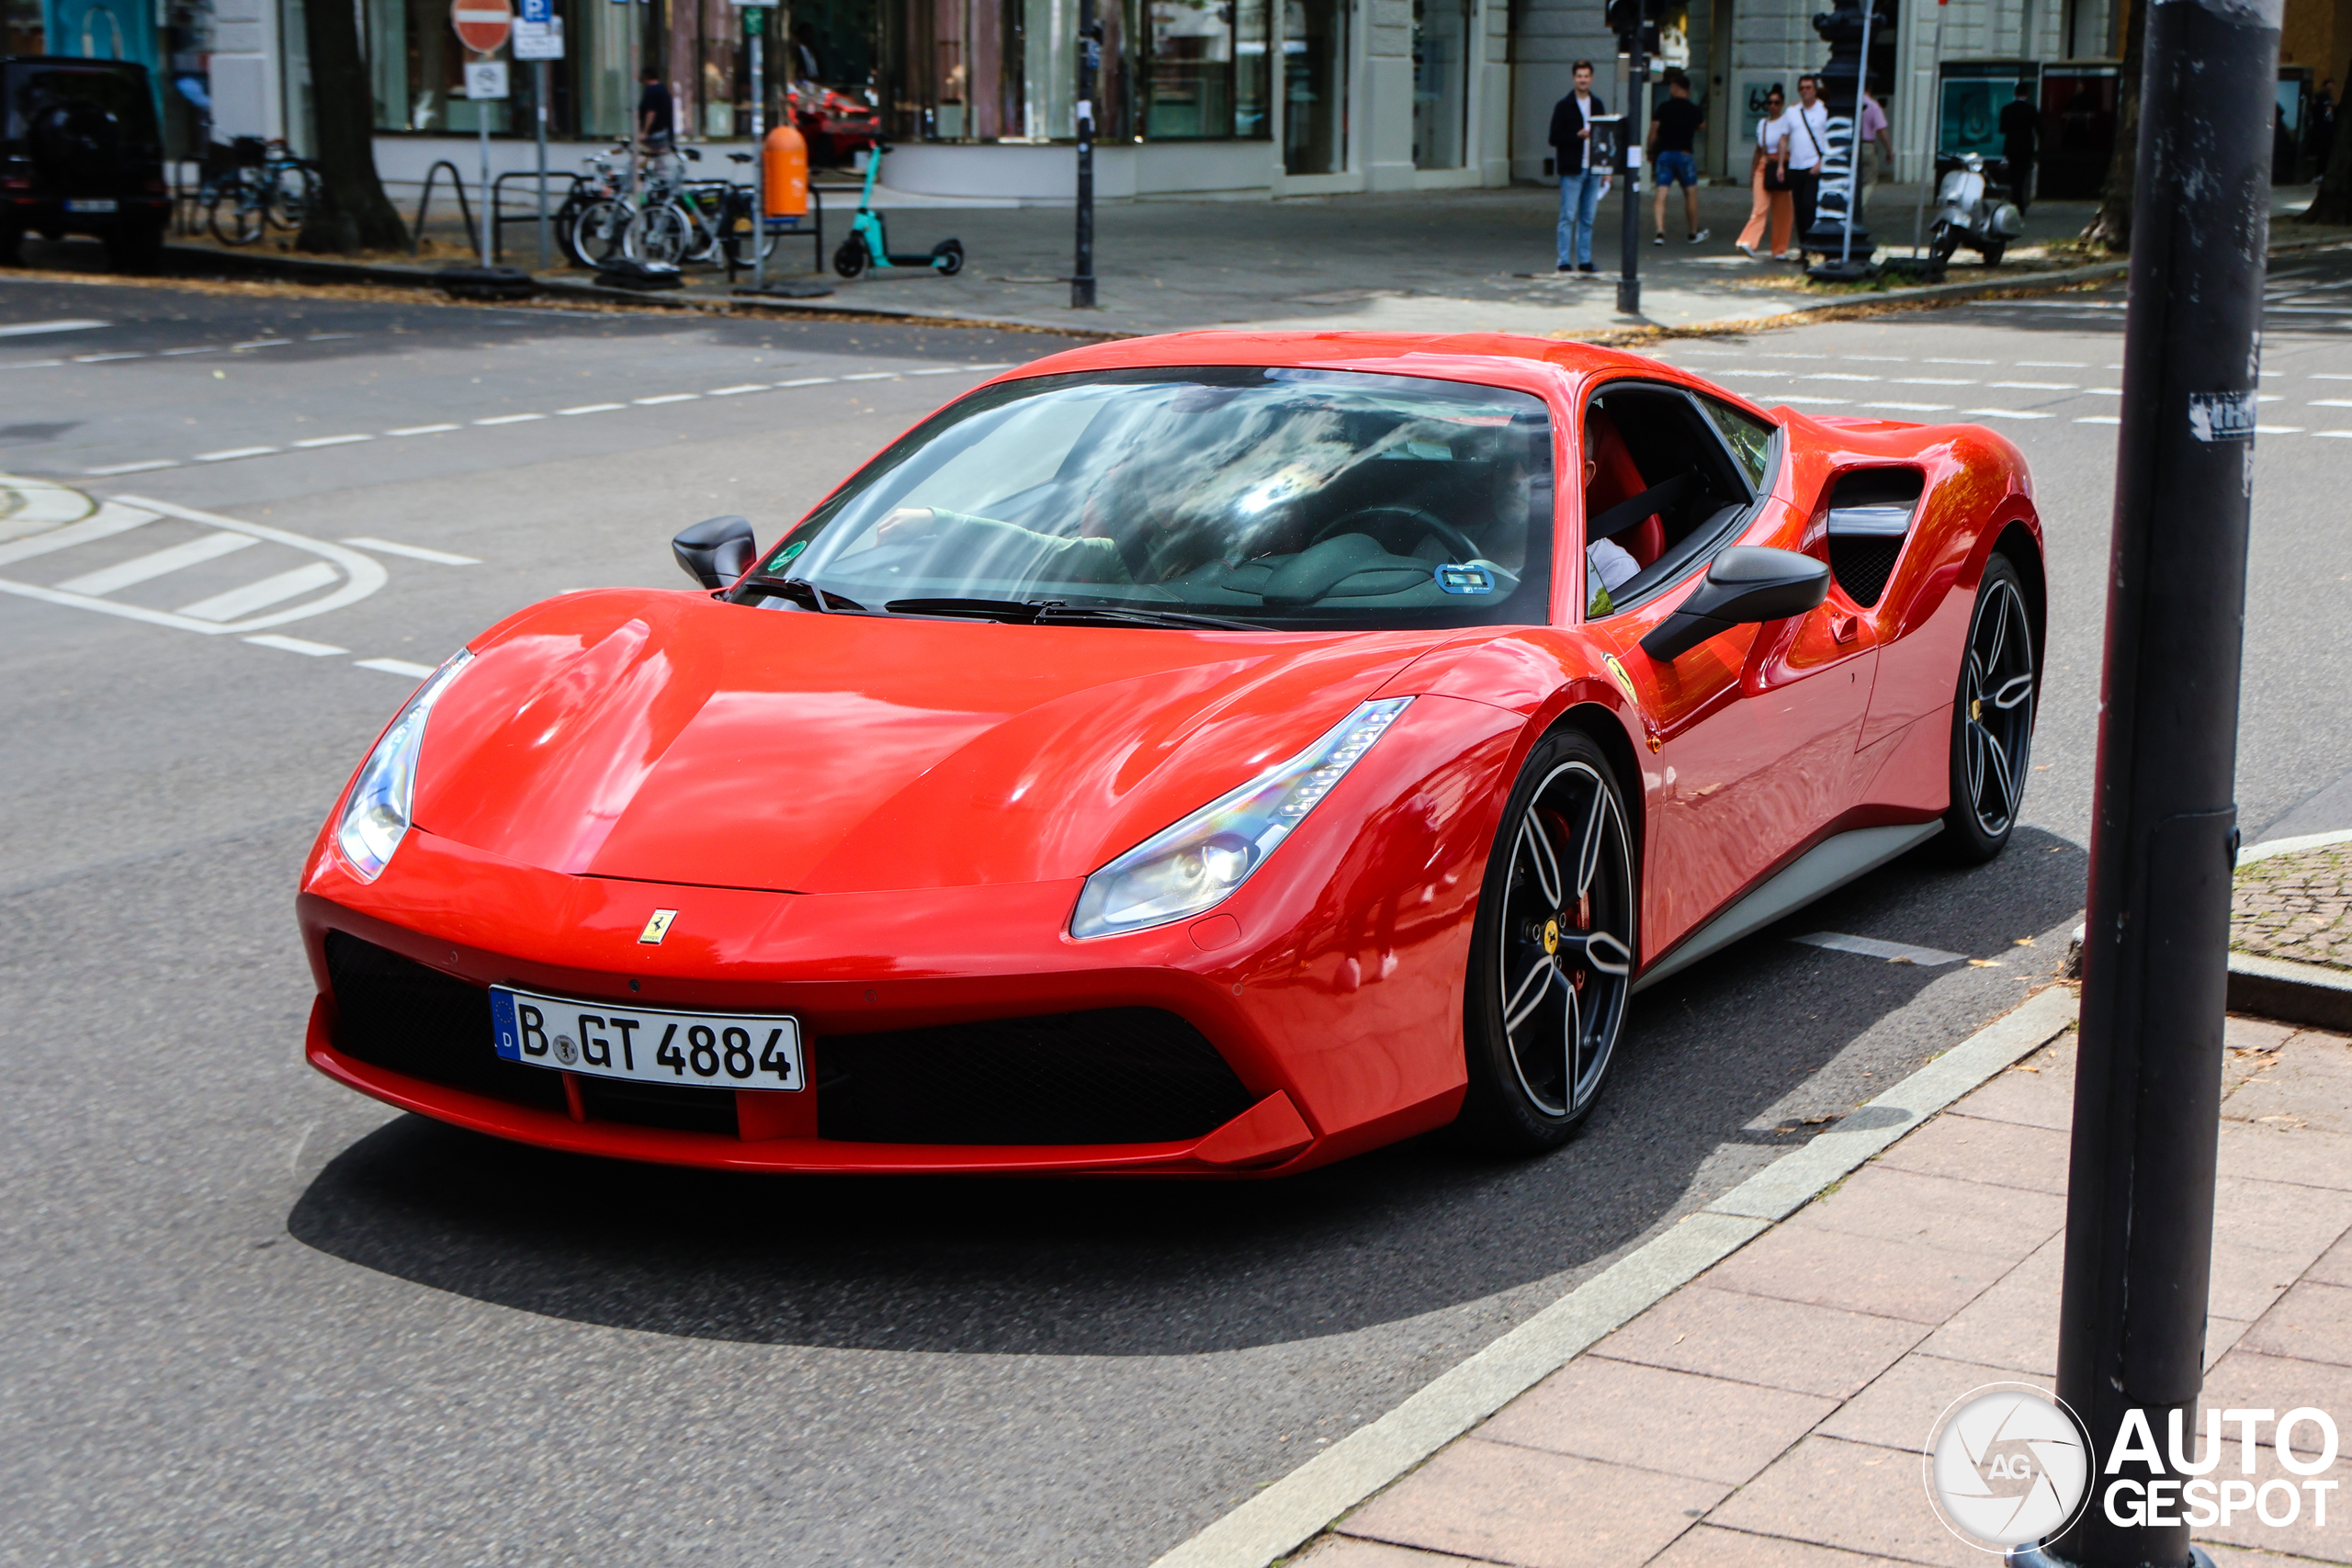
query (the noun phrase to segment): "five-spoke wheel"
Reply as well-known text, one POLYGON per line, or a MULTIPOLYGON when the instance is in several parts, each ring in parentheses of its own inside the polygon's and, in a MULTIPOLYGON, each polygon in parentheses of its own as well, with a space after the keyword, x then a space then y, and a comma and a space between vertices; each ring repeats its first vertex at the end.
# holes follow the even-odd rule
POLYGON ((1951 750, 1951 799, 1944 838, 1951 852, 1965 862, 1982 862, 1999 852, 2013 829, 2029 771, 2037 689, 2034 630, 2018 575, 2007 558, 1996 553, 1985 570, 1973 610, 1958 682, 1951 750))
POLYGON ((1479 1143, 1528 1152, 1556 1146, 1587 1117, 1605 1080, 1626 1011, 1636 944, 1634 858, 1623 799, 1604 752, 1581 732, 1561 731, 1538 745, 1511 795, 1490 863, 1473 944, 1465 1014, 1465 1045, 1470 1084, 1461 1123, 1479 1143))

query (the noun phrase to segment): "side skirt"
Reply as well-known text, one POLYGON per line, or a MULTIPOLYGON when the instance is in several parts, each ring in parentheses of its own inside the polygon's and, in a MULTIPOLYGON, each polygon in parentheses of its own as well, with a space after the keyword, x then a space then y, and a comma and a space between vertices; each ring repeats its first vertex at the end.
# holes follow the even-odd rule
POLYGON ((1694 933, 1637 979, 1633 988, 1636 993, 1777 920, 1933 838, 1943 829, 1941 819, 1920 823, 1860 829, 1836 835, 1815 846, 1694 933))

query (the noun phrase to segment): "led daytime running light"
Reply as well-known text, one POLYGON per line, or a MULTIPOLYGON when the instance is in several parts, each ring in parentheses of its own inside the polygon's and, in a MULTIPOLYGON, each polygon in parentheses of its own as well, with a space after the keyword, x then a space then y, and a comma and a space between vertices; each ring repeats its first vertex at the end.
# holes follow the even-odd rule
POLYGON ((415 691, 356 775, 338 824, 334 840, 345 858, 364 880, 373 881, 385 868, 411 825, 417 762, 426 722, 433 705, 474 656, 462 649, 415 691))

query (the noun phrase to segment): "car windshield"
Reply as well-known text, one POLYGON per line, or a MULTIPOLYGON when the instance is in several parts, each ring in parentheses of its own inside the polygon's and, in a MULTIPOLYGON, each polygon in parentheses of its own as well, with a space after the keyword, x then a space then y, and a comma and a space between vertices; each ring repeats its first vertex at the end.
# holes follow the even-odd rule
POLYGON ((6 74, 7 105, 6 134, 10 141, 36 137, 35 124, 64 105, 89 104, 103 112, 130 141, 144 146, 157 141, 155 113, 145 73, 116 64, 69 65, 17 63, 10 66, 6 74))
POLYGON ((984 389, 944 410, 874 460, 775 547, 735 592, 739 602, 834 610, 1298 627, 1409 628, 1547 621, 1554 491, 1551 418, 1541 398, 1510 389, 1422 378, 1286 368, 1152 368, 1034 378, 984 389))

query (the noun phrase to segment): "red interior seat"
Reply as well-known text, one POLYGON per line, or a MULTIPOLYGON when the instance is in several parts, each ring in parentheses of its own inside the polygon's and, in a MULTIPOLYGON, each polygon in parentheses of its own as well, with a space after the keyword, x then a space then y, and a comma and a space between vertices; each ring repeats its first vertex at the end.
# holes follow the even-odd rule
MULTIPOLYGON (((1597 409, 1589 413, 1586 427, 1587 456, 1594 462, 1597 470, 1586 496, 1586 517, 1590 518, 1648 488, 1607 412, 1597 409)), ((1665 547, 1664 526, 1661 517, 1653 514, 1635 526, 1614 536, 1614 542, 1628 552, 1639 565, 1646 567, 1657 559, 1665 547)))

